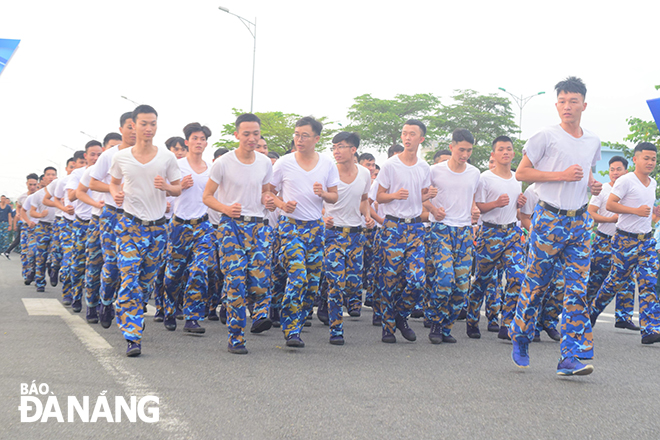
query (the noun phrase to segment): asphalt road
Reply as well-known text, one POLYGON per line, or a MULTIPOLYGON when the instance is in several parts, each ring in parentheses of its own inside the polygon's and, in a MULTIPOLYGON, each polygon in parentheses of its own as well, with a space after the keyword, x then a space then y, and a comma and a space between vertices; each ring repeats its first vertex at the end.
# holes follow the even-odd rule
MULTIPOLYGON (((344 347, 328 344, 328 328, 317 321, 302 333, 305 349, 288 349, 279 328, 258 335, 248 334, 248 356, 231 355, 226 350, 226 327, 218 322, 205 322, 206 334, 199 337, 170 331, 148 318, 141 357, 125 358, 125 344, 115 324, 109 329, 83 322, 84 314, 76 314, 52 301, 60 298, 60 288, 47 287, 45 293, 37 293, 34 286, 24 286, 20 276, 19 256, 0 261, 0 295, 4 307, 0 324, 0 439, 71 439, 104 438, 215 439, 344 438, 349 439, 416 438, 553 439, 557 438, 632 439, 660 439, 659 409, 660 344, 642 347, 638 333, 614 328, 611 308, 607 310, 595 328, 595 373, 586 377, 562 378, 555 375, 560 345, 542 334, 542 343, 531 344, 531 369, 518 370, 510 359, 511 345, 486 332, 482 319, 482 340, 468 340, 463 321, 456 324, 454 331, 458 344, 431 345, 421 320, 411 320, 411 325, 419 339, 412 344, 400 338, 393 345, 380 343, 380 329, 371 325, 371 309, 364 309, 361 318, 346 318, 344 347), (107 415, 94 422, 68 421, 67 396, 89 397, 91 415, 103 394, 113 411, 118 396, 131 397, 158 396, 158 422, 109 422, 107 415), (21 422, 21 384, 46 384, 61 406, 64 422, 58 422, 54 416, 43 422, 21 422)), ((39 396, 45 406, 48 396, 39 396)))

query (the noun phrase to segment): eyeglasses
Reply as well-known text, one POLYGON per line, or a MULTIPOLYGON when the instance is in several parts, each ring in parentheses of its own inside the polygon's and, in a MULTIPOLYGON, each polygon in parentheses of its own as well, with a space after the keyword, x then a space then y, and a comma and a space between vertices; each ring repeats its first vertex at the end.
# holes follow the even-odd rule
POLYGON ((351 146, 344 145, 340 145, 338 146, 334 146, 329 149, 333 152, 337 151, 341 149, 344 149, 351 148, 351 146))
POLYGON ((312 138, 313 137, 306 133, 301 134, 303 135, 296 133, 294 133, 293 138, 296 139, 303 139, 301 140, 306 141, 312 138))

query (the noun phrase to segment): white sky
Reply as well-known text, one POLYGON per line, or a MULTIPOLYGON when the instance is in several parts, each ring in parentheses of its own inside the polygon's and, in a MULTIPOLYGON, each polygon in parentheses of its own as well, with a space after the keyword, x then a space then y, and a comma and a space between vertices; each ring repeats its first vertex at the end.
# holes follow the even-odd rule
POLYGON ((102 139, 109 131, 118 131, 119 115, 135 107, 121 96, 154 106, 159 113, 158 145, 172 135, 182 135, 182 126, 195 120, 212 128, 211 144, 217 140, 223 124, 232 121, 231 107, 249 110, 253 39, 238 19, 217 9, 221 5, 249 19, 258 18, 254 111, 287 111, 304 115, 326 116, 343 124, 354 97, 367 93, 386 100, 397 94, 434 93, 448 102, 453 89, 470 88, 484 94, 497 92, 500 86, 518 95, 547 92, 531 100, 523 112, 523 139, 543 126, 557 123, 553 85, 570 74, 586 81, 588 107, 582 123, 605 140, 621 141, 627 133, 626 117, 653 119, 644 100, 660 96, 653 86, 660 83, 660 62, 657 56, 659 2, 655 0, 606 3, 599 1, 408 1, 404 2, 348 1, 318 2, 303 1, 211 0, 166 1, 144 0, 85 1, 5 0, 0 3, 0 38, 21 39, 20 47, 0 77, 0 192, 14 198, 24 191, 24 176, 52 164, 60 170, 72 152, 61 145, 80 150, 89 139, 80 130, 102 139))

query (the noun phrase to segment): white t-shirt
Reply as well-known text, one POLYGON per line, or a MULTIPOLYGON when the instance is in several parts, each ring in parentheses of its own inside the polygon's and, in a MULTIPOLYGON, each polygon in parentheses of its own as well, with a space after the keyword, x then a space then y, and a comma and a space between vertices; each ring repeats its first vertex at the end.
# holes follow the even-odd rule
MULTIPOLYGON (((657 184, 656 180, 651 178, 648 187, 644 186, 635 173, 631 172, 618 178, 610 192, 620 198, 620 204, 629 207, 637 208, 643 205, 653 208, 655 201, 655 192, 657 184)), ((616 228, 631 233, 649 233, 652 229, 652 214, 647 217, 642 217, 632 214, 619 214, 619 218, 616 224, 616 228)))
POLYGON ((260 153, 254 153, 255 159, 251 164, 244 164, 236 158, 236 151, 232 150, 218 158, 212 166, 208 177, 219 186, 215 196, 220 203, 229 206, 237 203, 241 203, 241 216, 264 217, 264 206, 262 202, 263 186, 269 183, 273 175, 273 168, 270 158, 260 153))
MULTIPOLYGON (((68 193, 65 189, 68 182, 72 175, 70 174, 66 176, 51 183, 47 188, 51 196, 55 197, 61 200, 62 204, 65 206, 73 206, 73 203, 69 200, 68 193), (57 183, 53 185, 56 181, 57 183)), ((75 219, 75 215, 63 212, 63 217, 71 221, 75 219)))
MULTIPOLYGON (((438 189, 438 195, 431 200, 433 207, 440 207, 444 208, 446 215, 440 222, 448 226, 459 227, 471 226, 472 207, 474 198, 480 179, 480 173, 478 169, 470 164, 466 164, 466 169, 461 173, 457 173, 451 170, 448 166, 448 160, 431 166, 431 184, 438 189)), ((433 222, 436 221, 433 215, 429 215, 429 220, 433 222)))
MULTIPOLYGON (((117 144, 109 149, 103 152, 95 164, 94 169, 91 173, 91 177, 101 182, 108 184, 111 182, 110 168, 112 164, 112 160, 115 154, 120 151, 117 144)), ((116 204, 110 192, 101 193, 105 204, 117 208, 116 204)))
POLYGON ((560 125, 556 125, 542 129, 528 140, 524 148, 524 152, 536 170, 551 172, 560 172, 576 164, 581 166, 584 174, 582 180, 575 182, 537 182, 536 188, 541 200, 557 208, 571 210, 579 209, 588 202, 588 192, 589 170, 601 159, 600 138, 584 128, 582 137, 576 138, 568 134, 560 125))
POLYGON ((517 221, 517 202, 519 197, 522 192, 522 183, 515 178, 515 174, 511 172, 511 176, 508 180, 498 176, 490 170, 482 172, 475 198, 476 203, 487 203, 495 201, 503 194, 507 194, 509 198, 509 204, 504 207, 499 207, 482 214, 480 218, 485 222, 501 225, 513 223, 517 221))
POLYGON ((299 166, 294 153, 290 153, 280 158, 273 167, 272 185, 279 190, 279 194, 284 202, 297 201, 296 209, 290 214, 283 212, 281 214, 300 221, 312 221, 322 219, 323 199, 314 193, 313 186, 315 182, 321 183, 325 192, 329 188, 338 186, 340 181, 337 169, 331 159, 324 155, 317 153, 319 158, 315 167, 310 171, 306 171, 299 166))
POLYGON ((203 202, 203 193, 209 178, 209 173, 211 168, 211 164, 205 161, 206 169, 202 172, 198 174, 191 167, 187 157, 183 157, 177 161, 181 174, 182 178, 191 174, 193 181, 193 186, 182 191, 181 195, 175 198, 172 206, 174 215, 185 220, 197 219, 205 215, 208 209, 203 202))
POLYGON ((117 152, 113 157, 110 173, 111 176, 117 179, 123 179, 123 184, 124 199, 122 208, 128 213, 142 220, 151 221, 163 218, 166 210, 166 192, 155 188, 154 181, 157 176, 162 176, 166 181, 172 182, 180 180, 181 174, 174 154, 163 148, 158 148, 155 156, 147 164, 142 164, 132 155, 132 147, 117 152))
POLYGON ((30 215, 30 210, 31 210, 34 193, 28 196, 26 192, 25 194, 26 198, 22 201, 21 205, 25 210, 27 214, 28 219, 34 223, 38 223, 39 219, 35 218, 30 215))
MULTIPOLYGON (((84 186, 89 187, 91 180, 91 175, 93 168, 97 165, 93 165, 85 169, 80 181, 84 186)), ((104 200, 104 193, 99 192, 88 189, 87 193, 93 200, 98 201, 104 200)), ((102 210, 97 207, 93 206, 91 210, 92 215, 100 216, 102 210)))
POLYGON ((34 207, 37 212, 41 213, 47 211, 47 216, 35 220, 42 222, 53 223, 55 219, 56 208, 49 207, 43 204, 43 200, 45 196, 45 187, 32 194, 30 202, 31 207, 34 207))
MULTIPOLYGON (((85 203, 79 200, 75 200, 73 203, 75 214, 78 217, 82 220, 90 220, 92 213, 92 206, 85 203)), ((65 190, 68 197, 68 190, 76 190, 87 168, 78 168, 72 172, 65 187, 65 190)))
POLYGON ((521 209, 521 213, 527 215, 532 215, 539 201, 539 197, 536 191, 536 185, 535 183, 527 187, 524 193, 525 199, 526 197, 526 202, 521 209))
POLYGON ((405 200, 394 200, 383 205, 383 216, 389 215, 401 218, 414 218, 420 216, 422 212, 422 190, 431 186, 430 168, 428 164, 422 160, 418 158, 416 163, 411 166, 405 165, 400 159, 397 154, 388 159, 383 165, 377 179, 380 186, 386 189, 387 194, 394 194, 402 188, 408 190, 408 198, 405 200))
MULTIPOLYGON (((599 208, 597 212, 600 216, 610 217, 616 215, 606 209, 606 204, 613 187, 612 187, 610 181, 602 186, 602 189, 599 195, 592 197, 589 204, 595 206, 599 208)), ((599 223, 597 229, 603 233, 611 236, 615 234, 616 230, 616 223, 599 223)))
POLYGON ((357 227, 362 225, 363 221, 362 215, 360 211, 361 200, 363 195, 368 194, 371 184, 371 179, 369 170, 360 165, 356 165, 358 170, 357 174, 353 182, 347 184, 341 180, 337 186, 338 192, 338 201, 334 204, 330 204, 324 203, 325 215, 333 218, 334 226, 343 227, 357 227))

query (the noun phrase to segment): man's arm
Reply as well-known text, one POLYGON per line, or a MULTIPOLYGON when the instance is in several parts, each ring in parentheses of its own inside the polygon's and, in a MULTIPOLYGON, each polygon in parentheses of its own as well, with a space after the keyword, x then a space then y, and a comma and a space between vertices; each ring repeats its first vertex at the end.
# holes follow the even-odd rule
POLYGON ((563 171, 552 172, 548 171, 541 171, 534 168, 528 157, 524 155, 521 160, 516 172, 516 180, 523 181, 530 183, 539 182, 554 182, 565 181, 569 182, 578 181, 582 179, 584 175, 582 168, 578 165, 573 165, 563 171))
POLYGON ((402 188, 398 191, 391 194, 387 192, 389 188, 385 188, 381 185, 379 185, 377 196, 377 202, 381 204, 386 204, 391 202, 395 200, 406 200, 409 194, 408 190, 402 188))
POLYGON ((599 207, 595 205, 589 204, 588 207, 588 211, 596 222, 601 223, 616 223, 618 220, 618 215, 611 216, 609 217, 598 214, 599 207))
POLYGON ((629 207, 621 204, 620 201, 621 199, 613 193, 610 193, 606 206, 606 209, 611 212, 619 214, 629 214, 636 215, 642 217, 649 217, 651 214, 652 208, 646 205, 643 205, 637 208, 629 207))
POLYGON ((92 177, 90 180, 90 184, 89 189, 93 190, 94 191, 108 193, 110 192, 109 185, 96 179, 92 177))
POLYGON ((205 187, 203 195, 203 203, 208 207, 212 209, 228 216, 231 218, 236 218, 240 216, 242 207, 238 202, 232 205, 226 205, 217 200, 214 195, 219 185, 211 179, 209 179, 205 187))
POLYGON ((75 192, 77 199, 86 204, 97 208, 102 209, 104 205, 103 201, 96 201, 87 193, 88 189, 84 184, 80 183, 78 187, 75 192))

